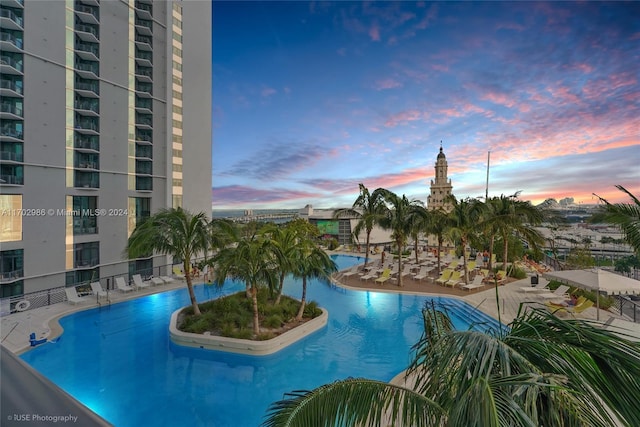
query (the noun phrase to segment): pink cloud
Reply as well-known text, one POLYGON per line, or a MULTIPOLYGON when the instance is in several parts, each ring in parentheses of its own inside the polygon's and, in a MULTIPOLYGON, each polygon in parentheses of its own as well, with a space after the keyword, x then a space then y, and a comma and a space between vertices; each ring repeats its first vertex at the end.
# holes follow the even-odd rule
POLYGON ((263 88, 261 91, 261 95, 264 97, 269 97, 277 93, 278 92, 274 89, 269 87, 263 87, 263 88))
POLYGON ((384 125, 386 127, 395 127, 401 124, 407 124, 408 122, 420 120, 422 119, 423 115, 420 111, 416 110, 407 110, 391 116, 387 119, 384 125))
POLYGON ((372 41, 380 41, 380 31, 378 26, 375 22, 369 29, 368 33, 372 41))
POLYGON ((392 78, 388 78, 386 79, 380 80, 375 83, 374 88, 377 90, 382 90, 395 88, 400 87, 402 87, 402 83, 401 83, 397 81, 392 78))

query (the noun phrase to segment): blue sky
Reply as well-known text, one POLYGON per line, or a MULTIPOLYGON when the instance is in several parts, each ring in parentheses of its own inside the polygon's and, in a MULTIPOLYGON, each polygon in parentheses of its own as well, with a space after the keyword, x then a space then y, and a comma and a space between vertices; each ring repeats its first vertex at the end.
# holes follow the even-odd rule
POLYGON ((456 197, 484 196, 487 154, 491 150, 490 195, 521 193, 521 198, 537 203, 547 198, 574 197, 577 202, 595 203, 594 192, 614 201, 627 201, 614 186, 620 183, 637 195, 640 191, 640 3, 514 2, 253 2, 213 1, 213 172, 212 187, 213 209, 329 207, 350 206, 357 196, 360 181, 371 190, 382 187, 426 202, 440 140, 449 163, 449 174, 456 197))

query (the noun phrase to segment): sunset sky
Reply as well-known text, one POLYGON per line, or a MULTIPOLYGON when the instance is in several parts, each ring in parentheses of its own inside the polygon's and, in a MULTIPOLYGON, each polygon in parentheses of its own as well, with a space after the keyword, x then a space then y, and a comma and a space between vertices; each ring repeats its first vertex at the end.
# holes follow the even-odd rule
POLYGON ((454 194, 459 198, 485 196, 487 152, 491 152, 489 195, 494 196, 522 191, 520 198, 538 203, 547 198, 575 197, 576 202, 595 203, 594 192, 613 201, 630 201, 614 187, 618 183, 640 196, 640 3, 512 2, 241 2, 213 1, 213 209, 299 208, 311 203, 315 208, 350 207, 357 195, 360 181, 371 190, 382 187, 426 202, 441 140, 447 158, 454 194))

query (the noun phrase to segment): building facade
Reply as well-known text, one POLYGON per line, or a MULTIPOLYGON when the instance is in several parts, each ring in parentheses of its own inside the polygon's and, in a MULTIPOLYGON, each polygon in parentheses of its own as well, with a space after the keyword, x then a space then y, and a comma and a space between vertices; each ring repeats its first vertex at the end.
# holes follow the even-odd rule
POLYGON ((122 258, 127 239, 138 222, 161 208, 181 206, 192 211, 211 214, 211 2, 130 0, 126 1, 82 0, 46 1, 0 0, 1 55, 0 212, 0 297, 14 296, 62 286, 71 286, 100 278, 151 271, 167 262, 166 256, 130 261, 122 258))
POLYGON ((430 189, 430 193, 427 199, 427 208, 431 210, 439 208, 450 209, 451 203, 447 201, 447 198, 453 194, 451 181, 448 177, 448 164, 441 145, 435 165, 435 179, 431 180, 430 189))

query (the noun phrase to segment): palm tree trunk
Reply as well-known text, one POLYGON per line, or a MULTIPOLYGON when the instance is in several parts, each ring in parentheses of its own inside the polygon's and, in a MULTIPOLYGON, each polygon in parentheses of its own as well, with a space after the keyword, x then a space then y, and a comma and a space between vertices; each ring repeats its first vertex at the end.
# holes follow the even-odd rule
POLYGON ((493 267, 492 263, 494 244, 494 235, 492 235, 490 239, 489 250, 489 257, 487 265, 489 272, 492 272, 493 267))
POLYGON ((402 252, 401 241, 397 239, 396 243, 398 248, 398 273, 397 271, 398 279, 398 286, 401 287, 403 286, 402 279, 402 252))
POLYGON ((417 235, 414 241, 414 251, 416 264, 418 264, 419 259, 418 252, 418 238, 417 235))
POLYGON ((366 245, 365 249, 366 253, 365 256, 365 260, 364 267, 366 267, 368 263, 368 259, 370 243, 370 236, 371 230, 367 230, 366 245))
POLYGON ((439 235, 438 239, 437 258, 437 273, 440 274, 441 272, 441 255, 442 243, 442 239, 439 235))
POLYGON ((301 321, 303 316, 306 300, 306 290, 307 284, 306 277, 303 277, 303 284, 302 293, 301 304, 298 311, 296 318, 297 321, 301 321))
POLYGON ((280 280, 279 285, 278 292, 274 305, 278 305, 280 302, 282 294, 284 278, 285 276, 283 272, 280 276, 280 280))
POLYGON ((507 269, 508 255, 508 246, 507 235, 503 236, 503 241, 504 245, 503 252, 503 269, 506 273, 507 269))
POLYGON ((464 280, 466 286, 469 282, 468 281, 468 270, 466 254, 466 238, 462 238, 461 241, 463 258, 464 280))
POLYGON ((253 322, 254 334, 256 337, 260 334, 259 315, 258 307, 257 292, 257 288, 258 287, 254 286, 251 289, 251 293, 253 308, 253 322))
POLYGON ((185 277, 189 294, 190 300, 194 311, 194 315, 199 316, 197 315, 202 315, 201 314, 195 295, 192 282, 191 271, 188 264, 189 260, 185 260, 183 263, 183 267, 185 272, 185 277))

